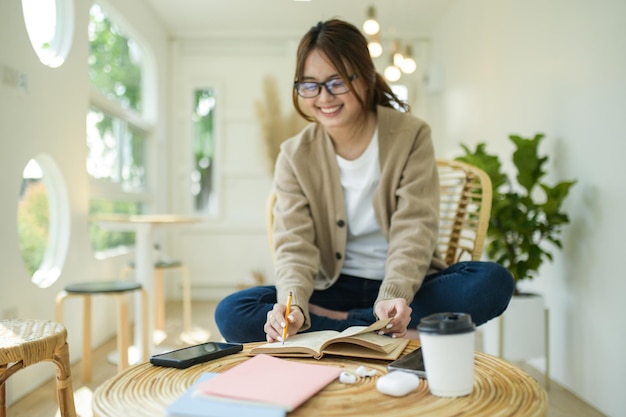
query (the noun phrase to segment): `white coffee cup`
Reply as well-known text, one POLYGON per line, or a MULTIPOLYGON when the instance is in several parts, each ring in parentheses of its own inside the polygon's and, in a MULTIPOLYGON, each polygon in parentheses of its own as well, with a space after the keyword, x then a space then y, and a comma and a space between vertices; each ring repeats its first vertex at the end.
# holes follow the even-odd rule
POLYGON ((459 397, 471 394, 474 383, 474 336, 475 326, 469 314, 461 313, 437 313, 421 319, 418 329, 422 350, 426 375, 430 391, 434 395, 442 397, 459 397))

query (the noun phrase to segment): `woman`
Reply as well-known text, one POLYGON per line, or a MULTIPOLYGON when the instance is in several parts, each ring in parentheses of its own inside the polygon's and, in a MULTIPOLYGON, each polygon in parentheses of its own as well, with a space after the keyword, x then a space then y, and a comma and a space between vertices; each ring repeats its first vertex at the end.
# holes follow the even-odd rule
POLYGON ((275 286, 254 287, 228 296, 218 305, 215 316, 221 333, 228 342, 275 341, 282 340, 288 294, 293 293, 287 337, 298 332, 331 329, 340 331, 354 325, 369 325, 377 319, 392 318, 385 332, 393 337, 416 337, 416 327, 421 317, 438 311, 470 312, 475 323, 480 324, 502 313, 508 305, 514 286, 511 274, 500 265, 486 262, 462 262, 448 268, 437 253, 439 186, 430 128, 426 123, 408 113, 408 109, 376 71, 364 37, 354 25, 334 19, 316 25, 305 34, 298 46, 293 99, 297 112, 312 123, 296 136, 284 142, 276 163, 274 182, 277 199, 274 211, 275 286))

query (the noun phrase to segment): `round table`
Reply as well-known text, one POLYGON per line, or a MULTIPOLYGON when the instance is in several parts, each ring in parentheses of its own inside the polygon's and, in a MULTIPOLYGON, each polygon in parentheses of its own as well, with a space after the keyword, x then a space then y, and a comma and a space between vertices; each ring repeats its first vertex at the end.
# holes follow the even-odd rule
MULTIPOLYGON (((155 328, 153 315, 154 307, 154 267, 152 234, 154 229, 164 227, 172 228, 186 226, 201 222, 201 217, 186 216, 174 214, 139 214, 135 215, 115 214, 99 214, 91 217, 91 220, 107 230, 135 233, 135 258, 134 263, 137 280, 141 283, 148 295, 148 311, 151 312, 148 316, 147 322, 149 338, 147 347, 142 344, 142 330, 140 326, 135 326, 134 340, 139 350, 139 355, 146 356, 156 353, 153 337, 155 328)), ((137 303, 135 309, 135 317, 142 317, 141 305, 137 303)))
MULTIPOLYGON (((470 396, 455 398, 442 398, 431 395, 426 381, 422 380, 418 389, 405 397, 395 398, 379 393, 375 387, 377 377, 360 377, 354 385, 343 384, 338 381, 333 382, 304 404, 289 414, 289 417, 361 417, 365 416, 424 417, 449 417, 456 416, 473 417, 496 416, 541 417, 547 414, 547 394, 537 381, 520 369, 503 360, 477 351, 475 355, 475 380, 473 392, 470 396)), ((222 372, 249 358, 247 353, 254 344, 247 344, 243 352, 182 370, 154 366, 148 363, 134 366, 108 380, 95 391, 93 402, 94 415, 102 417, 127 416, 164 416, 166 407, 182 394, 204 372, 222 372)), ((327 356, 318 361, 314 359, 287 359, 339 366, 354 373, 358 366, 363 365, 379 370, 379 376, 386 373, 387 361, 331 356, 327 356)), ((415 349, 420 343, 412 340, 405 350, 405 354, 415 349)))

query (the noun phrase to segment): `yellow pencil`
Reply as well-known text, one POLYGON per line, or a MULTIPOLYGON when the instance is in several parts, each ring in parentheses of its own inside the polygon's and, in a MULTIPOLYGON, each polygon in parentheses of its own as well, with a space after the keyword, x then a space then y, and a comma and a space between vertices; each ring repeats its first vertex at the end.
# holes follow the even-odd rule
POLYGON ((289 320, 289 316, 291 307, 292 297, 292 293, 290 290, 287 302, 286 310, 285 315, 285 325, 283 329, 282 342, 283 345, 287 337, 288 332, 289 320))

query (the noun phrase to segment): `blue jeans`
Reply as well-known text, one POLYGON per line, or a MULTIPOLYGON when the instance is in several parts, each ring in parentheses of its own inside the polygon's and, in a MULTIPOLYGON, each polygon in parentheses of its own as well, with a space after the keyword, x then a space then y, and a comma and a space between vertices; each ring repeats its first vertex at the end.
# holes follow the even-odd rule
MULTIPOLYGON (((500 265, 492 262, 459 262, 440 272, 426 276, 424 281, 410 305, 412 309, 411 320, 408 329, 416 329, 421 317, 440 312, 461 312, 470 314, 474 323, 479 325, 503 313, 507 307, 514 290, 514 281, 510 272, 500 265)), ((348 312, 348 320, 337 320, 322 316, 311 314, 311 327, 306 331, 331 330, 342 331, 351 326, 372 324, 375 320, 373 305, 377 297, 381 281, 342 275, 330 289, 314 291, 310 299, 310 303, 329 309, 348 312)), ((224 298, 216 308, 215 319, 221 334, 229 342, 245 343, 265 340, 265 333, 263 329, 267 315, 277 301, 275 286, 259 286, 240 291, 224 298)))

